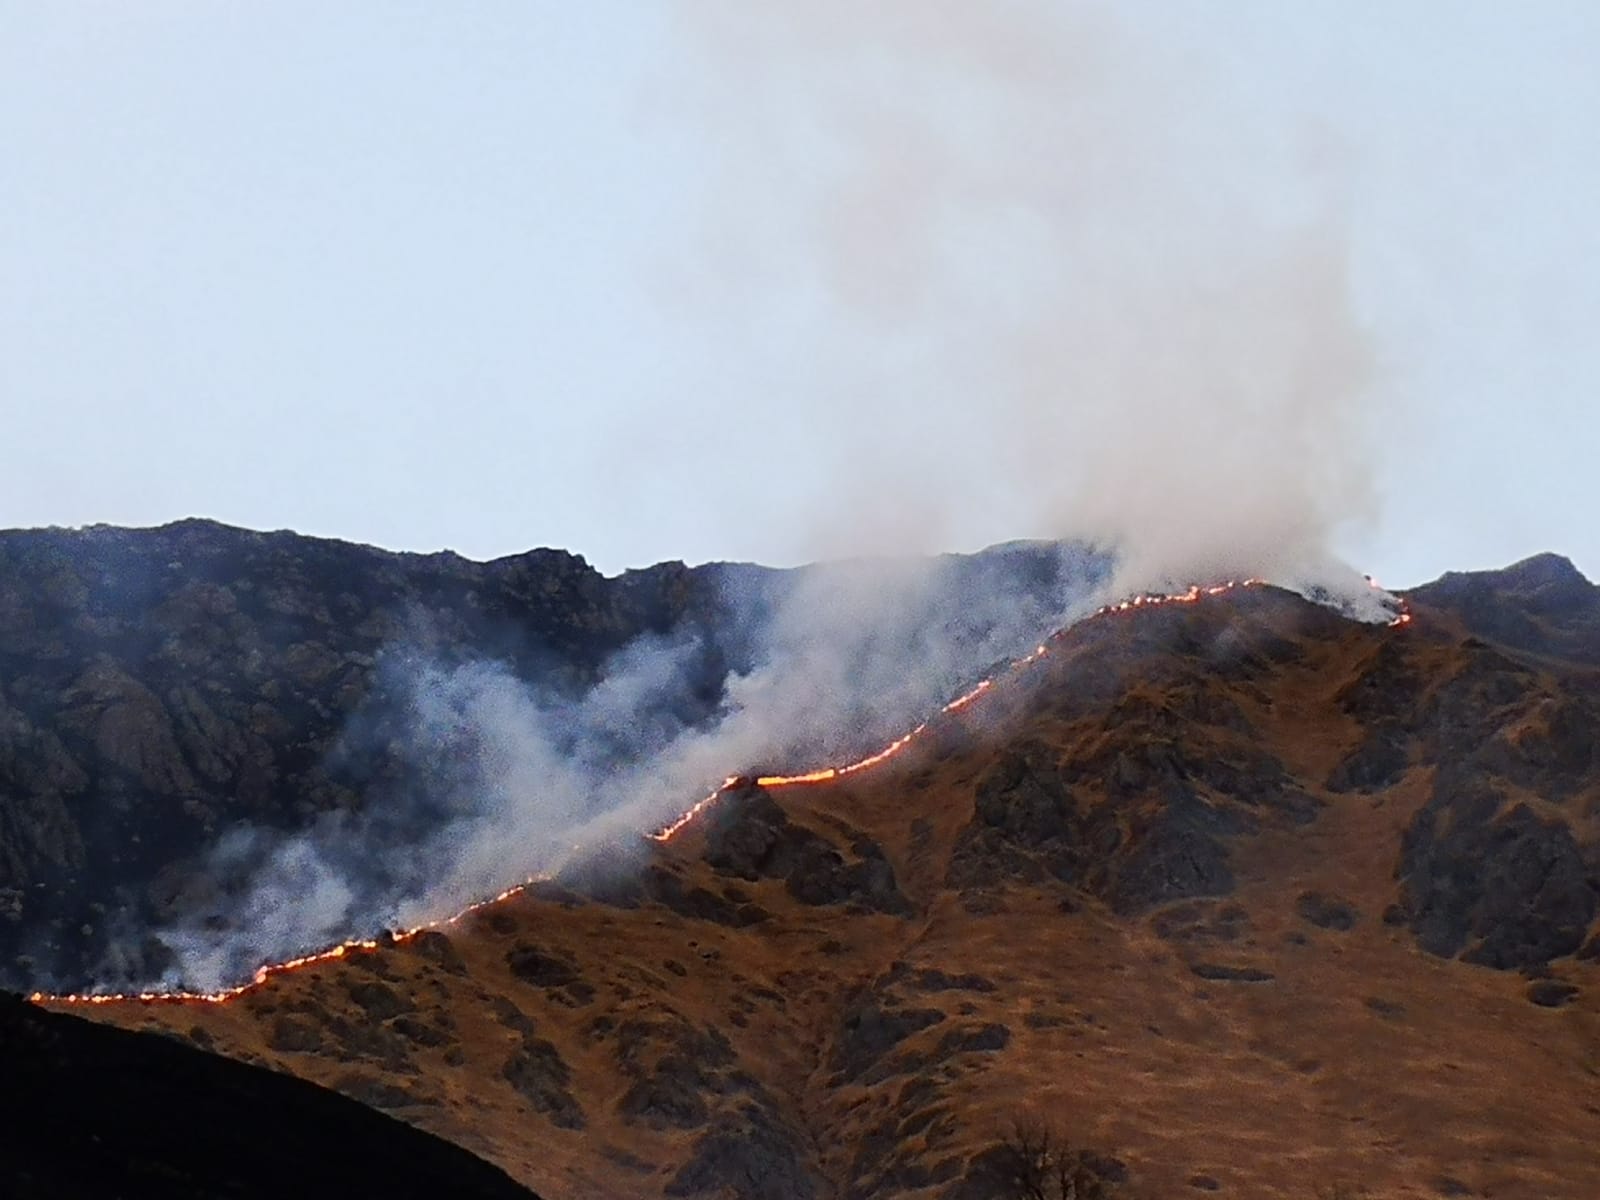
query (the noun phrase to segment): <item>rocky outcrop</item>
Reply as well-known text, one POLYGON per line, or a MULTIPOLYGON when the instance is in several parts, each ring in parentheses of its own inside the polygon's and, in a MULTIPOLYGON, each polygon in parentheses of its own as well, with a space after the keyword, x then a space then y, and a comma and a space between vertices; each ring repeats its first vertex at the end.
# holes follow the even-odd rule
POLYGON ((1600 879, 1584 858, 1570 828, 1563 822, 1539 817, 1527 803, 1509 803, 1498 788, 1480 775, 1441 771, 1431 801, 1419 811, 1403 838, 1399 869, 1402 885, 1401 911, 1426 951, 1444 957, 1464 956, 1468 961, 1505 970, 1543 964, 1578 950, 1600 905, 1600 879))
POLYGON ((1134 914, 1175 900, 1228 894, 1234 887, 1227 839, 1259 828, 1263 819, 1301 823, 1314 817, 1318 803, 1294 785, 1281 765, 1260 752, 1208 745, 1203 727, 1191 726, 1187 741, 1158 735, 1148 721, 1118 717, 1107 721, 1107 734, 1082 752, 1065 757, 1036 741, 1014 745, 979 782, 975 792, 974 817, 951 862, 949 881, 961 889, 991 888, 1010 881, 1057 880, 1098 894, 1119 914, 1134 914))
POLYGON ((1590 664, 1600 663, 1600 589, 1588 581, 1567 558, 1548 553, 1537 555, 1499 571, 1452 572, 1410 593, 1416 602, 1452 612, 1475 634, 1508 647, 1590 664))
POLYGON ((530 1034, 524 1035, 522 1042, 504 1063, 501 1076, 538 1112, 545 1115, 560 1129, 583 1129, 586 1123, 583 1112, 570 1090, 572 1079, 571 1072, 553 1043, 530 1034))
POLYGON ((1341 897, 1313 891, 1302 893, 1296 900, 1296 911, 1302 919, 1319 928, 1339 932, 1347 932, 1354 927, 1358 919, 1358 912, 1354 905, 1341 897))
POLYGON ((907 1008, 885 1005, 876 999, 866 999, 852 1006, 845 1014, 830 1061, 834 1086, 852 1082, 873 1083, 886 1075, 879 1071, 887 1054, 912 1034, 944 1021, 946 1015, 941 1009, 927 1007, 907 1008))
POLYGON ((769 1107, 748 1102, 721 1120, 695 1142, 689 1158, 668 1183, 664 1193, 670 1197, 716 1196, 737 1200, 812 1200, 821 1194, 820 1182, 809 1164, 811 1149, 803 1135, 769 1107))
POLYGON ((841 905, 900 916, 910 915, 911 905, 898 888, 893 868, 878 845, 861 834, 850 840, 849 857, 831 841, 807 827, 792 822, 767 791, 752 785, 725 793, 707 818, 706 860, 717 872, 747 880, 780 879, 793 899, 811 906, 841 905))

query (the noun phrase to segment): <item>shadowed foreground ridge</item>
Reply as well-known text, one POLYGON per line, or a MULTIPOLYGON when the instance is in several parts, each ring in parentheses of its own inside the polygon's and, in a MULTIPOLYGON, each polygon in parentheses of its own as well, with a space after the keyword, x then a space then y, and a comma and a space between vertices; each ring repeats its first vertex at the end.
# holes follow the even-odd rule
POLYGON ((46 1200, 83 1196, 144 1196, 213 1200, 218 1196, 280 1200, 284 1196, 429 1198, 450 1196, 486 1200, 538 1200, 499 1170, 452 1145, 318 1086, 189 1048, 168 1038, 122 1031, 39 1009, 0 993, 0 1061, 5 1065, 0 1094, 0 1191, 11 1200, 46 1200))
POLYGON ((1046 1120, 1111 1196, 1491 1196, 1499 1200, 1590 1200, 1600 1192, 1600 967, 1600 679, 1591 664, 1595 588, 1554 562, 1423 588, 1404 629, 1358 625, 1271 587, 1087 621, 1052 642, 1050 653, 967 708, 937 718, 906 754, 851 778, 767 789, 743 781, 664 844, 641 845, 636 861, 595 860, 445 928, 279 976, 235 1002, 105 1005, 96 1018, 168 1031, 341 1089, 478 1152, 549 1197, 1007 1200, 994 1169, 1018 1119, 1046 1120), (1506 643, 1485 623, 1529 611, 1506 643))

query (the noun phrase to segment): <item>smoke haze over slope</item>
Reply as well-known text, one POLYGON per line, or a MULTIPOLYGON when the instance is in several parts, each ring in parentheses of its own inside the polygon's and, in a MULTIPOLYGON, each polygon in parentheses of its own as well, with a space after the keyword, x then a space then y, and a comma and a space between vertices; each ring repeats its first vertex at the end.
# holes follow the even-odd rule
MULTIPOLYGON (((377 687, 346 723, 332 766, 367 798, 358 808, 326 811, 300 832, 238 824, 195 869, 194 896, 175 899, 176 919, 153 932, 176 958, 158 971, 164 985, 213 991, 248 978, 255 968, 355 936, 436 921, 527 877, 555 869, 576 850, 619 873, 634 869, 643 834, 675 818, 734 772, 810 768, 875 751, 1094 602, 1108 565, 1077 547, 1001 547, 981 557, 839 563, 786 574, 732 569, 722 577, 729 628, 637 638, 605 662, 598 682, 575 695, 494 658, 438 656, 425 630, 391 647, 379 662, 377 687)), ((112 957, 97 973, 103 986, 151 983, 151 963, 112 957)), ((152 930, 125 929, 118 943, 137 947, 152 930)))

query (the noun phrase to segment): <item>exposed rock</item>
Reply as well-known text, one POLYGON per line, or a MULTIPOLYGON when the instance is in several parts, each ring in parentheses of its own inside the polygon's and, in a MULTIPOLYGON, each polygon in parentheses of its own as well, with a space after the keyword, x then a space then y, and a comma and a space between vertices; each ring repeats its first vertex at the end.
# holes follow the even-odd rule
POLYGON ((1005 1049, 1010 1040, 1010 1031, 1004 1024, 990 1023, 980 1027, 952 1030, 942 1036, 934 1052, 935 1060, 941 1061, 953 1055, 970 1052, 993 1052, 1005 1049))
POLYGON ((846 1193, 847 1200, 872 1200, 876 1196, 900 1194, 945 1183, 958 1175, 962 1165, 957 1157, 938 1157, 938 1151, 960 1127, 949 1103, 940 1101, 939 1087, 926 1077, 902 1086, 895 1101, 860 1138, 850 1169, 850 1185, 846 1193))
POLYGON ((1358 670, 1354 680, 1340 689, 1335 698, 1342 712, 1369 728, 1401 724, 1418 703, 1424 680, 1408 655, 1407 648, 1393 639, 1379 644, 1358 670))
POLYGON ((1467 654, 1463 665, 1435 689, 1419 713, 1416 721, 1423 733, 1426 758, 1449 770, 1460 771, 1492 743, 1518 712, 1526 709, 1536 698, 1540 686, 1538 678, 1529 667, 1494 648, 1470 638, 1462 645, 1467 654))
POLYGON ((672 1012, 626 1020, 615 1029, 618 1062, 624 1074, 634 1079, 619 1102, 618 1110, 626 1119, 656 1128, 699 1128, 729 1113, 725 1102, 737 1095, 766 1108, 772 1103, 758 1083, 737 1068, 737 1059, 729 1040, 717 1029, 701 1027, 672 1012))
POLYGON ((1535 981, 1527 989, 1527 998, 1535 1005, 1552 1008, 1564 1006, 1579 992, 1580 988, 1568 983, 1552 979, 1535 981))
POLYGON ((412 1015, 402 1015, 392 1020, 391 1027, 416 1045, 433 1048, 451 1044, 454 1040, 448 1029, 438 1024, 428 1022, 412 1015))
POLYGON ((453 974, 463 975, 467 973, 465 964, 447 934, 434 930, 423 930, 415 935, 409 943, 421 957, 453 974))
POLYGON ((975 796, 975 813, 980 822, 1011 840, 1036 845, 1062 840, 1075 841, 1078 835, 1077 806, 1061 774, 1055 754, 1042 744, 1027 741, 1011 748, 979 782, 975 796))
POLYGON ((734 1063, 735 1055, 726 1037, 717 1030, 699 1027, 674 1011, 645 1017, 634 1017, 622 1023, 616 1030, 619 1060, 625 1071, 631 1074, 640 1073, 647 1058, 655 1050, 678 1055, 707 1069, 727 1067, 734 1063))
POLYGON ((170 716, 155 693, 118 668, 110 659, 101 658, 82 673, 63 697, 68 708, 65 718, 68 728, 87 734, 96 757, 130 775, 151 793, 172 797, 192 794, 198 786, 178 747, 170 716))
POLYGON ((1210 963, 1195 963, 1190 966, 1191 972, 1200 978, 1212 981, 1261 983, 1274 981, 1275 976, 1271 973, 1256 967, 1227 965, 1210 963))
POLYGON ((352 1072, 341 1076, 334 1081, 335 1090, 373 1108, 384 1110, 407 1107, 420 1103, 428 1103, 406 1087, 394 1084, 380 1077, 362 1072, 352 1072))
POLYGON ((489 1004, 490 1011, 498 1023, 515 1032, 526 1035, 533 1034, 537 1024, 509 999, 498 995, 491 998, 489 1004))
POLYGON ((267 1042, 270 1049, 283 1052, 315 1052, 321 1049, 323 1042, 320 1030, 312 1023, 291 1017, 279 1017, 274 1020, 267 1042))
POLYGON ((844 905, 895 915, 910 915, 911 905, 898 888, 893 869, 876 843, 858 837, 851 846, 856 861, 849 861, 831 842, 809 829, 793 823, 765 790, 752 786, 726 794, 708 815, 705 857, 716 871, 749 880, 772 878, 784 880, 787 892, 802 903, 815 906, 844 905))
POLYGON ((681 1055, 669 1054, 661 1058, 652 1070, 635 1081, 620 1101, 619 1110, 624 1116, 657 1127, 695 1128, 704 1124, 709 1116, 705 1093, 718 1090, 718 1080, 701 1065, 681 1055))
POLYGON ((519 1049, 504 1063, 501 1076, 539 1112, 545 1114, 558 1128, 581 1129, 586 1125, 584 1114, 569 1089, 571 1073, 555 1046, 546 1040, 525 1034, 519 1049))
POLYGON ((566 957, 559 957, 533 945, 519 944, 506 954, 507 963, 513 975, 525 982, 541 988, 553 988, 564 987, 578 980, 579 974, 576 964, 566 957))
POLYGON ((1014 1139, 994 1146, 969 1158, 962 1176, 940 1194, 940 1200, 1008 1200, 1020 1196, 1053 1198, 1058 1195, 1057 1180, 1065 1174, 1072 1200, 1106 1200, 1128 1177, 1127 1166, 1114 1156, 1079 1149, 1033 1133, 1027 1147, 1014 1139))
POLYGON ((1113 869, 1105 894, 1115 912, 1127 916, 1170 901, 1192 897, 1226 895, 1234 889, 1234 878, 1229 865, 1227 849, 1207 827, 1208 821, 1193 807, 1164 809, 1137 835, 1127 856, 1113 869))
POLYGON ((348 1061, 365 1060, 380 1066, 386 1071, 399 1074, 415 1075, 418 1071, 410 1057, 411 1043, 386 1026, 375 1024, 365 1017, 352 1022, 341 1015, 329 1014, 321 1017, 323 1033, 333 1041, 335 1056, 348 1061))
POLYGON ((351 980, 346 982, 346 990, 353 1001, 357 1004, 373 1019, 384 1020, 411 1010, 414 1006, 391 987, 376 981, 351 980))
POLYGON ((1438 580, 1410 592, 1416 602, 1453 612, 1477 635, 1519 649, 1590 663, 1600 662, 1600 589, 1588 582, 1569 560, 1554 554, 1540 554, 1499 571, 1448 572, 1438 580))
POLYGON ((735 901, 728 892, 738 892, 733 888, 719 895, 699 886, 686 888, 678 876, 653 863, 644 874, 644 894, 674 912, 692 919, 709 921, 732 928, 744 928, 768 919, 770 915, 763 907, 747 900, 735 901))
POLYGON ((1152 930, 1162 939, 1180 943, 1235 942, 1249 933, 1250 925, 1247 909, 1237 904, 1218 905, 1212 901, 1202 900, 1176 904, 1155 914, 1151 920, 1152 930))
POLYGON ((1127 697, 1104 722, 1105 732, 1088 749, 1065 760, 1040 742, 1025 740, 1010 747, 976 787, 973 821, 958 843, 948 874, 949 885, 968 891, 1054 879, 1083 888, 1107 900, 1118 914, 1129 915, 1180 899, 1227 895, 1235 888, 1226 838, 1256 832, 1266 820, 1302 824, 1316 817, 1321 803, 1297 786, 1277 759, 1235 739, 1238 717, 1223 711, 1227 744, 1207 745, 1208 729, 1193 725, 1187 706, 1158 705, 1136 694, 1127 697))
POLYGON ((1326 785, 1331 791, 1342 792, 1356 791, 1368 793, 1384 790, 1397 782, 1409 765, 1409 741, 1404 730, 1393 722, 1383 722, 1370 727, 1370 731, 1357 748, 1341 761, 1329 775, 1326 785))
POLYGON ((1516 785, 1553 800, 1567 797, 1592 784, 1600 759, 1600 707, 1586 697, 1566 696, 1541 703, 1537 711, 1522 721, 1517 731, 1492 738, 1478 749, 1472 760, 1516 785))
POLYGON ((912 1034, 945 1020, 944 1011, 928 1008, 906 1009, 886 1009, 871 999, 855 1004, 846 1014, 835 1042, 830 1062, 836 1084, 854 1081, 863 1075, 892 1049, 912 1034))
POLYGON ((1539 818, 1526 803, 1501 813, 1502 797, 1492 784, 1461 772, 1440 772, 1432 799, 1417 814, 1404 836, 1399 870, 1404 908, 1424 950, 1445 958, 1462 954, 1469 961, 1501 969, 1518 969, 1575 952, 1582 943, 1597 910, 1597 895, 1588 869, 1568 826, 1539 818))
POLYGON ((674 1197, 713 1195, 738 1200, 817 1200, 820 1185, 808 1166, 809 1152, 802 1135, 791 1128, 770 1109, 747 1103, 735 1113, 719 1119, 715 1126, 696 1141, 689 1159, 667 1184, 666 1195, 674 1197))
POLYGON ((1296 911, 1300 917, 1311 924, 1323 929, 1345 932, 1353 928, 1357 921, 1358 913, 1353 904, 1340 897, 1312 891, 1303 893, 1297 898, 1296 911))
POLYGON ((996 985, 986 978, 975 973, 964 973, 956 976, 934 968, 918 970, 911 979, 912 985, 920 990, 934 992, 955 990, 988 993, 996 991, 996 985))

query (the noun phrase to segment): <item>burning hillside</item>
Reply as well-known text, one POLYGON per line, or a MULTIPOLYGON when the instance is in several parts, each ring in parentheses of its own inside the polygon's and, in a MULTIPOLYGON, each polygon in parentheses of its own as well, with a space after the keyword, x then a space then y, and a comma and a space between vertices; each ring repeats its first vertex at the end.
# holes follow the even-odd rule
POLYGON ((691 569, 673 563, 607 580, 574 556, 543 550, 486 565, 187 521, 164 529, 0 532, 0 655, 7 671, 0 697, 0 786, 14 801, 0 829, 0 982, 24 991, 139 990, 180 981, 214 992, 247 980, 259 963, 293 958, 357 932, 424 924, 506 886, 508 870, 547 872, 612 814, 618 830, 649 828, 742 762, 826 761, 881 745, 1001 662, 1034 645, 1104 577, 1103 560, 1078 547, 1018 543, 974 556, 777 570, 724 564, 691 569))
POLYGON ((1532 665, 1464 630, 1453 612, 1420 603, 1406 630, 1356 624, 1268 587, 1238 587, 1211 603, 1134 605, 1127 620, 1084 621, 880 764, 804 783, 745 777, 623 871, 586 858, 446 926, 351 949, 268 979, 227 1004, 106 1003, 91 1010, 102 1019, 205 1037, 216 1048, 337 1086, 485 1155, 546 1195, 977 1196, 987 1154, 1017 1117, 1047 1118, 1135 1197, 1215 1186, 1239 1195, 1305 1194, 1336 1185, 1383 1195, 1590 1196, 1596 1188, 1588 1068, 1599 1011, 1586 980, 1595 912, 1592 809, 1600 778, 1572 742, 1594 705, 1592 677, 1547 659, 1532 665), (1532 883, 1514 865, 1530 854, 1553 866, 1532 883), (1469 763, 1480 790, 1467 792, 1449 764, 1469 763))
MULTIPOLYGON (((1028 654, 1014 661, 1004 675, 985 679, 943 705, 937 717, 921 723, 879 749, 851 761, 790 774, 730 775, 719 789, 697 802, 649 837, 656 842, 666 842, 688 827, 727 793, 751 788, 776 789, 836 782, 883 765, 912 747, 937 719, 964 712, 998 684, 1025 671, 1050 653, 1051 643, 1063 639, 1068 631, 1062 628, 1028 654)), ((130 1000, 145 1002, 195 1001, 218 1004, 240 996, 275 976, 339 958, 352 952, 377 948, 378 940, 360 939, 343 941, 324 949, 258 967, 248 981, 206 992, 182 988, 53 994, 37 990, 29 997, 37 1003, 104 1004, 130 1000)), ((1086 619, 1097 621, 1166 606, 1191 604, 1227 595, 1240 589, 1264 586, 1263 581, 1251 579, 1205 586, 1193 585, 1181 592, 1166 594, 1143 594, 1099 608, 1086 619)), ((511 898, 536 883, 548 881, 551 876, 537 876, 470 905, 445 920, 401 931, 385 931, 382 938, 387 946, 403 943, 428 928, 448 927, 487 906, 511 898)), ((1390 601, 1389 627, 1404 626, 1412 618, 1402 602, 1390 601)), ((583 846, 573 846, 575 857, 584 856, 583 846)))

